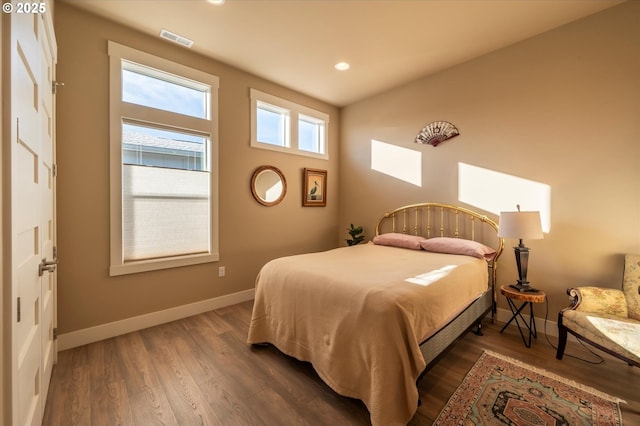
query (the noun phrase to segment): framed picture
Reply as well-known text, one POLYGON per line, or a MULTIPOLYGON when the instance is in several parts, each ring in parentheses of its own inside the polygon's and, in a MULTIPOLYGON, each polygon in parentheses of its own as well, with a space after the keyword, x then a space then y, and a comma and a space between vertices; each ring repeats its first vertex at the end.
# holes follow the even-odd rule
POLYGON ((327 171, 315 169, 305 168, 304 170, 303 185, 303 206, 318 206, 322 207, 326 206, 327 171))

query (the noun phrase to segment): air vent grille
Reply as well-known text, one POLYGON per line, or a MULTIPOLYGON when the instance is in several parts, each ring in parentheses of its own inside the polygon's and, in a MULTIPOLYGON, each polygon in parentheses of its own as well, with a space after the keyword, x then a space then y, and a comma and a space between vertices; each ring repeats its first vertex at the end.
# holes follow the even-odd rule
POLYGON ((174 33, 163 28, 160 33, 160 37, 189 48, 193 46, 193 41, 187 38, 174 33))

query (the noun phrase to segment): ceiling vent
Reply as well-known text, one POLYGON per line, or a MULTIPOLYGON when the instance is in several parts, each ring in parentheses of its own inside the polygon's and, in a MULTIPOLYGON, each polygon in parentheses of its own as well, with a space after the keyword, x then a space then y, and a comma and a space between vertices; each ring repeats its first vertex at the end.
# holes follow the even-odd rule
POLYGON ((169 31, 163 28, 160 33, 160 37, 184 46, 188 48, 191 48, 194 42, 192 40, 169 31))

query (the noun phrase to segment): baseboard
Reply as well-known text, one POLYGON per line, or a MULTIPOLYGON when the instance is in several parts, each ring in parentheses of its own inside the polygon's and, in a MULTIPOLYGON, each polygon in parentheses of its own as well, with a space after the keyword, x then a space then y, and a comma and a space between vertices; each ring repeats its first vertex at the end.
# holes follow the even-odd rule
MULTIPOLYGON (((536 316, 535 320, 536 330, 547 335, 553 337, 558 337, 558 329, 557 322, 553 321, 545 320, 545 318, 537 318, 536 316), (546 329, 545 326, 545 321, 546 323, 546 329)), ((496 314, 496 319, 498 322, 505 323, 511 318, 512 314, 510 310, 506 309, 498 308, 496 314)), ((529 319, 529 315, 524 315, 523 313, 523 317, 528 324, 529 319)), ((568 336, 568 339, 578 341, 570 333, 568 336)), ((517 327, 515 320, 510 323, 510 327, 511 326, 517 327)), ((519 319, 521 323, 522 325, 522 320, 519 319)))
POLYGON ((180 319, 250 300, 254 298, 255 290, 252 289, 218 297, 151 313, 67 333, 62 334, 58 336, 58 351, 69 349, 135 331, 180 319))

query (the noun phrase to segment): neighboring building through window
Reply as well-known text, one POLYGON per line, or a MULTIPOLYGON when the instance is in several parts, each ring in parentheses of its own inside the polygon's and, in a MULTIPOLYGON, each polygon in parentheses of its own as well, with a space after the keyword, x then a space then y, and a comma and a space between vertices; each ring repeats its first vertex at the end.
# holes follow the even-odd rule
POLYGON ((254 147, 273 150, 307 156, 328 159, 328 152, 327 129, 329 122, 329 115, 251 88, 250 93, 252 109, 251 144, 254 147))
POLYGON ((217 99, 218 77, 109 41, 110 68, 111 192, 111 276, 213 261, 219 260, 218 245, 217 99))

